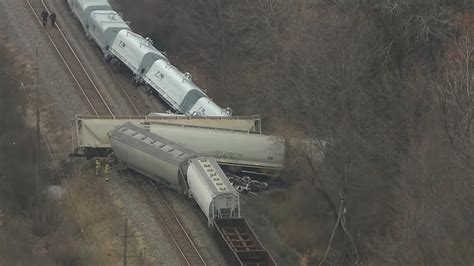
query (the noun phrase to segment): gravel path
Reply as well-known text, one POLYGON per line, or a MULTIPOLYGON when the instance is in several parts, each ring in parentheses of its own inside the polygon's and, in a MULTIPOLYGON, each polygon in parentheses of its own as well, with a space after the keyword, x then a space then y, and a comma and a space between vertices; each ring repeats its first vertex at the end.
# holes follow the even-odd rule
POLYGON ((168 237, 167 233, 161 224, 156 221, 149 206, 147 205, 143 196, 139 191, 127 177, 119 177, 116 175, 112 175, 113 178, 107 183, 112 197, 116 200, 116 204, 121 207, 121 211, 128 217, 131 227, 135 229, 145 243, 153 243, 153 245, 145 244, 145 256, 147 261, 152 265, 183 265, 180 259, 180 255, 168 237))
MULTIPOLYGON (((79 113, 85 114, 89 113, 75 87, 72 79, 60 60, 44 33, 44 29, 39 26, 24 1, 12 0, 0 0, 0 16, 2 28, 2 32, 7 36, 9 40, 14 41, 16 47, 25 57, 25 64, 30 65, 32 76, 29 81, 25 81, 26 86, 25 89, 31 103, 34 93, 33 85, 34 77, 34 70, 35 61, 38 61, 38 83, 39 89, 43 130, 48 132, 52 139, 60 139, 69 140, 70 131, 65 127, 74 116, 79 113)), ((67 140, 63 143, 54 145, 55 151, 64 151, 68 149, 67 140)))
MULTIPOLYGON (((122 213, 126 213, 133 226, 142 237, 145 243, 155 243, 151 246, 146 244, 146 259, 153 265, 182 265, 181 256, 175 246, 168 237, 167 233, 159 221, 156 221, 152 214, 151 206, 147 205, 143 196, 135 186, 131 177, 127 177, 123 170, 118 173, 114 172, 111 179, 107 184, 113 196, 117 200, 116 204, 121 207, 122 213)), ((225 265, 226 263, 219 250, 215 241, 212 237, 212 229, 208 228, 206 219, 197 206, 192 201, 173 191, 162 189, 164 196, 168 200, 199 251, 208 265, 225 265)))

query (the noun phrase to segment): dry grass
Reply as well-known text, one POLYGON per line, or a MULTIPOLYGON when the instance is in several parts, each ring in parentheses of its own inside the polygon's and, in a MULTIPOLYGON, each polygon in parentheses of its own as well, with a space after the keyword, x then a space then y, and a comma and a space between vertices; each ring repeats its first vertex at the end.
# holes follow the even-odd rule
MULTIPOLYGON (((95 176, 91 163, 82 161, 78 163, 79 167, 73 170, 73 178, 67 180, 66 186, 74 199, 77 212, 83 228, 94 244, 94 248, 97 254, 102 257, 100 260, 108 265, 117 265, 122 263, 121 257, 123 246, 123 239, 119 236, 123 234, 123 228, 125 219, 125 215, 120 209, 121 202, 113 201, 113 196, 109 194, 106 187, 107 183, 100 177, 95 176)), ((144 243, 139 240, 130 241, 128 249, 131 254, 140 254, 140 250, 143 250, 144 243)), ((147 258, 134 258, 135 261, 140 260, 144 266, 150 264, 144 260, 147 258)))

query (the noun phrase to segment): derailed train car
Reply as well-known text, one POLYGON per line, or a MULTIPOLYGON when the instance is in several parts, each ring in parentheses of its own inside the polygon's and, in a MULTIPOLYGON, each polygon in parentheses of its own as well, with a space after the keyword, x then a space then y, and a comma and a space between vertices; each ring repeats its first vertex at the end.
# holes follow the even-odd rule
POLYGON ((285 139, 274 135, 254 134, 238 131, 202 128, 186 126, 155 124, 150 131, 197 152, 204 156, 215 157, 220 164, 254 168, 269 169, 283 169, 285 162, 285 139))
POLYGON ((187 183, 189 187, 189 196, 193 198, 208 218, 208 225, 213 227, 216 219, 227 219, 240 218, 240 209, 239 194, 230 182, 214 158, 202 157, 189 159, 189 166, 187 170, 187 183))
POLYGON ((276 264, 269 252, 264 248, 248 224, 241 216, 239 194, 232 185, 214 158, 202 157, 192 151, 147 130, 128 122, 123 125, 117 126, 108 133, 111 145, 116 157, 128 167, 144 175, 187 195, 195 201, 207 218, 209 227, 215 227, 215 231, 222 244, 223 251, 227 254, 226 258, 233 265, 266 265, 271 266, 276 264))
POLYGON ((168 186, 178 191, 185 193, 188 189, 185 179, 189 159, 193 158, 197 156, 193 151, 177 145, 167 140, 149 132, 130 123, 126 123, 111 130, 108 135, 112 149, 116 157, 126 164, 130 168, 142 174, 168 186))
POLYGON ((239 195, 215 160, 211 158, 202 157, 188 149, 130 123, 126 123, 111 130, 108 134, 115 156, 130 168, 144 175, 187 195, 195 200, 207 218, 209 226, 213 226, 216 219, 229 219, 240 218, 240 208, 239 195))
POLYGON ((111 147, 107 132, 117 126, 129 121, 136 125, 146 129, 169 140, 179 144, 204 156, 217 158, 218 164, 255 169, 262 169, 277 172, 284 168, 286 153, 285 139, 277 136, 260 134, 259 117, 246 117, 204 118, 192 118, 194 119, 165 117, 145 119, 89 119, 78 117, 74 122, 72 132, 75 145, 75 152, 78 156, 93 157, 106 155, 107 151, 111 147))

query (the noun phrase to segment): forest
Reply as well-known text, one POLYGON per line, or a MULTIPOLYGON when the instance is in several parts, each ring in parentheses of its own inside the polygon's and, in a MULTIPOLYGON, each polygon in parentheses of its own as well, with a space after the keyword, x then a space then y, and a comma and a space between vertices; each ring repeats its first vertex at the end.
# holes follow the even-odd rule
POLYGON ((295 150, 283 177, 291 186, 268 203, 268 215, 285 244, 298 255, 301 265, 352 265, 358 263, 366 265, 473 265, 474 257, 474 69, 474 2, 470 0, 243 0, 236 1, 218 0, 132 1, 116 0, 134 30, 152 38, 158 48, 167 51, 171 61, 181 69, 191 72, 195 81, 222 106, 230 106, 237 115, 262 114, 266 129, 287 137, 303 137, 327 143, 322 150, 324 161, 319 161, 316 155, 304 150, 295 150))

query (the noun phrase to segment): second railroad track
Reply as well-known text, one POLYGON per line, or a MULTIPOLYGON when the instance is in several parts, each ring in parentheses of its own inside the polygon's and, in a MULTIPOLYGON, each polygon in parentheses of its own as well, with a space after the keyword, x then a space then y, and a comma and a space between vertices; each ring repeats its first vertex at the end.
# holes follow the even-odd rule
MULTIPOLYGON (((104 98, 96 85, 80 60, 59 26, 57 24, 56 27, 48 28, 44 28, 48 38, 57 52, 83 95, 91 110, 96 116, 104 115, 111 116, 115 116, 109 105, 104 98)), ((40 15, 43 10, 48 10, 46 6, 42 0, 26 0, 27 4, 34 14, 39 24, 42 25, 40 15)))
POLYGON ((133 175, 131 175, 137 187, 144 196, 147 202, 153 209, 155 218, 164 226, 170 238, 175 245, 187 265, 206 265, 205 261, 188 234, 176 214, 154 182, 146 178, 137 177, 133 175))

